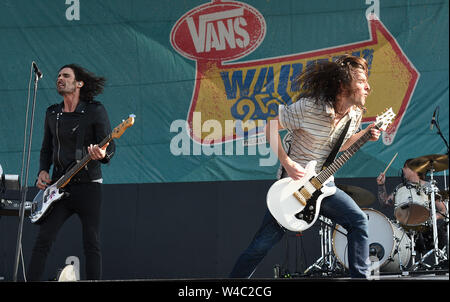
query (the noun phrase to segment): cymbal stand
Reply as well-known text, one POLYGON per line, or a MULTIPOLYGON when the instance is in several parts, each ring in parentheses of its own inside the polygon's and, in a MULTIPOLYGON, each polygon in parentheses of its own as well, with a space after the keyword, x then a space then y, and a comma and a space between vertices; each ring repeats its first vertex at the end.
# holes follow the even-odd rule
MULTIPOLYGON (((445 207, 445 217, 444 217, 446 225, 447 231, 447 239, 446 252, 447 258, 448 260, 449 252, 449 210, 448 206, 449 198, 447 195, 447 199, 443 200, 445 207)), ((448 189, 446 179, 446 172, 444 169, 444 190, 448 192, 448 189)))
MULTIPOLYGON (((432 125, 434 124, 435 125, 437 130, 437 134, 440 136, 444 143, 447 149, 447 156, 450 156, 450 147, 448 142, 447 141, 440 128, 439 121, 439 111, 440 109, 438 105, 435 110, 435 113, 437 110, 437 114, 436 119, 432 118, 432 125)), ((448 201, 448 197, 446 202, 444 202, 446 209, 445 221, 447 226, 447 242, 446 251, 447 257, 448 259, 449 249, 449 220, 448 216, 449 214, 448 201)), ((444 172, 444 187, 446 191, 448 190, 446 182, 446 178, 445 169, 444 172)))
POLYGON ((411 267, 414 267, 415 265, 415 259, 416 255, 415 246, 415 237, 416 233, 414 230, 410 232, 410 239, 411 257, 411 267))
POLYGON ((425 263, 425 259, 429 257, 432 254, 434 254, 434 265, 437 267, 439 263, 439 257, 443 260, 447 259, 442 251, 438 247, 437 221, 436 216, 435 194, 438 189, 436 185, 435 186, 436 182, 433 177, 433 172, 435 171, 433 167, 433 163, 431 161, 430 175, 431 195, 430 193, 431 199, 431 215, 432 219, 433 241, 433 248, 423 255, 419 262, 415 263, 411 266, 411 270, 416 270, 420 265, 430 269, 430 266, 425 263))
POLYGON ((436 182, 433 178, 433 171, 434 173, 433 163, 431 162, 430 176, 431 192, 431 213, 432 217, 433 237, 433 242, 434 260, 436 267, 439 263, 439 258, 444 259, 446 258, 444 256, 438 247, 437 221, 436 216, 435 194, 438 188, 435 184, 436 182))
POLYGON ((331 220, 322 216, 319 216, 319 220, 321 221, 320 227, 319 234, 321 241, 321 257, 304 271, 305 275, 309 274, 313 274, 315 272, 320 273, 323 275, 329 275, 336 272, 338 268, 338 262, 333 252, 332 245, 332 225, 331 220))

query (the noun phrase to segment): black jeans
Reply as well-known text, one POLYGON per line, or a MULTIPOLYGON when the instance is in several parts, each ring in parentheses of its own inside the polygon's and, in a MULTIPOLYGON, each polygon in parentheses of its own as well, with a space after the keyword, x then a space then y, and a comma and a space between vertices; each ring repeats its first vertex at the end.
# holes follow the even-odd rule
POLYGON ((83 243, 85 258, 86 279, 91 280, 96 280, 101 279, 102 266, 101 261, 100 236, 99 232, 100 226, 100 215, 102 195, 102 185, 99 183, 89 183, 69 184, 65 188, 69 195, 54 203, 53 207, 48 214, 39 225, 40 229, 32 251, 31 260, 28 269, 27 279, 30 281, 39 281, 42 277, 44 270, 47 257, 59 230, 67 219, 75 213, 79 216, 82 226, 83 243))

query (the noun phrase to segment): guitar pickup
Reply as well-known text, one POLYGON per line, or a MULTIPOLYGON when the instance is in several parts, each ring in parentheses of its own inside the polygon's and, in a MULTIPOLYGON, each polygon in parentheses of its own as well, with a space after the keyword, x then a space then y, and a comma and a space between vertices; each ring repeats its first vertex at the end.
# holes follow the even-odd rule
POLYGON ((313 178, 312 179, 311 177, 310 182, 316 190, 318 190, 322 188, 322 183, 315 177, 313 178))
POLYGON ((301 195, 297 190, 294 194, 293 192, 293 196, 304 206, 306 206, 306 201, 304 199, 303 200, 301 195))

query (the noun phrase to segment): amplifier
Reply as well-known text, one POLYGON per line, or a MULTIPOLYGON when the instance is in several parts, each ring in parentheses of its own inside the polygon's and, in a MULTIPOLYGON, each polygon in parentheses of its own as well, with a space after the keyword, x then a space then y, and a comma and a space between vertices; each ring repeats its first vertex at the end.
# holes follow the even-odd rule
MULTIPOLYGON (((18 200, 0 199, 0 215, 5 216, 19 216, 20 205, 20 201, 18 200)), ((28 216, 30 215, 30 211, 32 203, 33 202, 27 201, 25 201, 25 215, 28 216)))

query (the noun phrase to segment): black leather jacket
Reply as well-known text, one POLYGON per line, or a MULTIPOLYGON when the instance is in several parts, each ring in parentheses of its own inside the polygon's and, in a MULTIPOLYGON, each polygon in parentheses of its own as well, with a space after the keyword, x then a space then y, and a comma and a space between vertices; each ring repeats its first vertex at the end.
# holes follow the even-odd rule
MULTIPOLYGON (((80 101, 74 112, 67 113, 62 111, 64 103, 54 104, 47 108, 44 127, 44 136, 40 153, 40 166, 39 171, 44 170, 48 172, 53 164, 52 182, 54 182, 67 172, 76 162, 76 158, 81 159, 79 154, 76 155, 77 138, 79 133, 81 119, 84 118, 84 139, 81 140, 83 144, 81 158, 87 154, 87 146, 100 143, 105 137, 111 133, 111 128, 108 116, 104 107, 100 102, 94 101, 80 101)), ((72 178, 71 183, 82 182, 88 182, 102 178, 101 163, 108 163, 114 154, 115 150, 115 144, 112 140, 106 150, 106 156, 102 161, 92 160, 72 178)))

